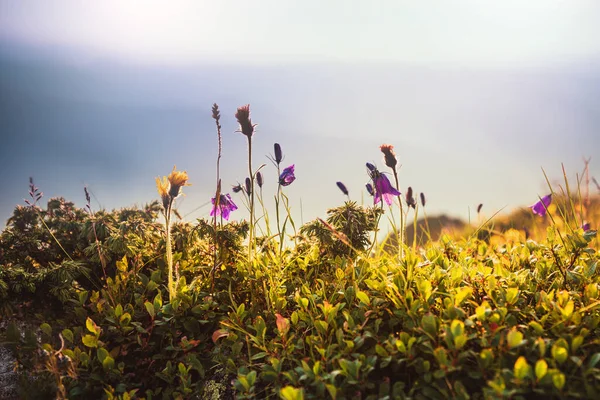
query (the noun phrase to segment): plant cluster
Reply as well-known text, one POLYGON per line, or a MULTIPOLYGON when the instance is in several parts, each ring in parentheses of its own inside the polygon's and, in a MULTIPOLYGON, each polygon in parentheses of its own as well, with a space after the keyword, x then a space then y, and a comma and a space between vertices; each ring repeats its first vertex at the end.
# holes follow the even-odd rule
POLYGON ((403 196, 399 189, 398 161, 391 145, 381 145, 385 165, 392 170, 394 183, 372 163, 367 163, 368 190, 373 196, 373 206, 364 206, 350 200, 350 192, 343 182, 335 182, 348 201, 316 220, 296 228, 284 189, 296 180, 295 164, 282 168, 283 150, 276 142, 271 160, 278 173, 274 221, 270 221, 263 192, 265 164, 255 168, 252 162, 252 143, 257 125, 251 122, 249 106, 240 107, 235 115, 248 146, 247 176, 227 194, 220 179, 221 139, 220 111, 216 103, 212 110, 218 137, 217 173, 210 217, 193 223, 177 220, 176 199, 189 180, 186 172, 175 170, 156 182, 160 199, 144 207, 93 212, 86 188, 86 205, 82 210, 63 199, 50 199, 44 209, 38 205, 43 196, 31 180, 28 206, 17 206, 0 238, 0 326, 5 326, 0 343, 13 349, 23 380, 18 396, 25 398, 121 399, 222 398, 343 399, 600 398, 600 285, 596 202, 571 192, 565 179, 565 189, 539 198, 528 212, 546 231, 531 241, 527 232, 499 227, 488 221, 456 238, 442 233, 432 241, 428 223, 413 225, 413 239, 420 228, 431 240, 407 241, 405 226, 409 215, 425 209, 425 194, 415 195, 409 186, 403 196), (382 245, 376 236, 382 217, 388 217, 395 230, 382 245), (229 221, 239 202, 249 208, 249 221, 229 221))

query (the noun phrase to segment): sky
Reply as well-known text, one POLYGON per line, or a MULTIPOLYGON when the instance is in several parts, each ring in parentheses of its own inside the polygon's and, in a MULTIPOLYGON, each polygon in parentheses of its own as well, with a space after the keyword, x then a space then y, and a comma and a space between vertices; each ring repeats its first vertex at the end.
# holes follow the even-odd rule
POLYGON ((445 213, 464 218, 481 202, 487 215, 529 204, 547 192, 542 167, 554 182, 562 176, 561 162, 572 177, 583 168, 582 157, 591 157, 590 174, 600 177, 596 153, 600 146, 600 3, 595 1, 412 2, 406 1, 211 1, 0 1, 0 184, 0 220, 4 222, 27 195, 28 176, 32 176, 47 198, 61 195, 82 207, 84 184, 94 193, 96 207, 116 208, 145 203, 155 198, 154 176, 167 175, 174 164, 188 171, 192 185, 178 203, 186 218, 207 217, 215 180, 216 136, 209 109, 214 101, 220 105, 223 118, 223 182, 229 186, 245 179, 245 138, 236 132, 235 108, 250 102, 253 121, 259 124, 254 140, 255 167, 266 162, 264 192, 269 204, 278 177, 267 157, 275 141, 282 144, 287 164, 295 164, 298 178, 287 190, 296 218, 305 223, 344 201, 334 182, 345 181, 353 200, 370 202, 363 188, 368 179, 364 165, 368 160, 385 170, 378 145, 392 143, 400 159, 400 191, 410 186, 427 194, 429 214, 445 213))

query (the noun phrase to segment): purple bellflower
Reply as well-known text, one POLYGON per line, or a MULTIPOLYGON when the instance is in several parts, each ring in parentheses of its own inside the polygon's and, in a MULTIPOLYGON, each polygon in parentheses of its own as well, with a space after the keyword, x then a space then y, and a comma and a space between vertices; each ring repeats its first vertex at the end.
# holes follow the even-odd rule
POLYGON ((373 178, 375 195, 374 198, 374 204, 381 202, 383 198, 388 206, 392 204, 393 200, 393 197, 401 195, 401 193, 392 186, 389 180, 386 175, 380 173, 376 173, 378 174, 373 178))
POLYGON ((294 174, 295 165, 291 165, 283 170, 279 178, 279 184, 283 186, 287 186, 291 184, 296 178, 294 174))
POLYGON ((217 198, 212 198, 211 200, 213 207, 210 213, 210 216, 217 216, 221 215, 225 220, 228 220, 230 213, 238 208, 232 200, 229 194, 223 195, 222 193, 219 198, 218 204, 215 204, 215 199, 217 198))
POLYGON ((402 194, 396 189, 392 186, 389 180, 385 174, 380 173, 376 167, 372 163, 367 163, 366 165, 369 171, 369 174, 373 182, 374 200, 374 204, 377 204, 384 200, 388 206, 392 204, 394 196, 398 196, 402 194))
POLYGON ((540 200, 531 206, 529 207, 531 208, 533 213, 541 216, 545 216, 547 211, 547 207, 551 204, 552 198, 552 194, 550 194, 545 196, 540 200))

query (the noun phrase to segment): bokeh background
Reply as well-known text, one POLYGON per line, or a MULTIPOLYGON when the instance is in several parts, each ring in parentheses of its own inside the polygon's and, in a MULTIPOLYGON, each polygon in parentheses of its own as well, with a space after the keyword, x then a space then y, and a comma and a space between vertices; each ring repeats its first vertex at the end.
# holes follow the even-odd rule
MULTIPOLYGON (((83 207, 85 185, 93 195, 93 209, 140 205, 157 198, 154 177, 168 174, 174 165, 189 173, 191 184, 177 205, 187 220, 208 216, 214 187, 217 140, 210 105, 218 103, 222 112, 223 138, 222 180, 225 188, 246 179, 246 138, 236 132, 235 108, 250 102, 253 121, 259 124, 254 140, 255 167, 266 162, 264 192, 269 204, 276 187, 277 173, 267 158, 275 141, 282 144, 286 165, 295 164, 297 180, 286 189, 296 220, 305 223, 345 200, 334 182, 344 181, 353 200, 369 202, 364 186, 368 179, 364 165, 368 160, 385 169, 378 145, 392 143, 400 160, 401 192, 409 186, 427 195, 429 215, 443 213, 466 219, 481 202, 485 214, 529 205, 548 192, 542 171, 543 167, 552 181, 562 180, 561 162, 573 181, 583 168, 583 158, 591 157, 590 176, 600 177, 600 2, 594 1, 378 1, 136 1, 0 0, 0 220, 1 226, 27 195, 30 175, 46 197, 63 196, 83 207)), ((240 210, 233 218, 247 216, 235 194, 240 210)))

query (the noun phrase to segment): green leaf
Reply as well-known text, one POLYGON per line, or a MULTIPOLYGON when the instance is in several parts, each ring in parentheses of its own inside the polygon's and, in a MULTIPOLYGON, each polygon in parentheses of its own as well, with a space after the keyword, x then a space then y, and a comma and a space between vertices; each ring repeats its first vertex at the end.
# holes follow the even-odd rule
POLYGON ((552 380, 554 385, 558 390, 562 390, 566 382, 566 379, 564 374, 559 372, 554 374, 553 373, 552 380))
POLYGON ((280 398, 284 400, 303 400, 304 398, 304 394, 302 388, 298 389, 291 386, 286 386, 280 390, 280 398))
POLYGON ((517 379, 522 380, 526 378, 529 375, 531 368, 528 364, 524 356, 520 356, 515 363, 514 368, 514 374, 517 379))
POLYGON ((464 332, 464 324, 462 321, 458 320, 453 320, 451 324, 450 330, 451 330, 453 337, 457 337, 463 334, 464 332))
POLYGON ((97 357, 101 364, 109 355, 109 353, 104 347, 103 349, 102 347, 97 349, 97 357))
POLYGON ((40 330, 41 328, 42 332, 48 336, 51 336, 52 334, 52 328, 48 323, 44 323, 40 325, 40 330))
POLYGON ((360 301, 368 306, 370 305, 370 300, 368 296, 365 292, 359 290, 358 292, 357 290, 356 296, 360 301))
POLYGON ((548 366, 545 360, 541 359, 536 362, 535 369, 535 374, 537 379, 539 380, 541 379, 547 374, 548 366))
POLYGON ((86 322, 86 328, 87 328, 89 332, 93 333, 97 336, 99 336, 101 330, 90 317, 87 317, 86 322))
POLYGON ((596 364, 598 364, 599 361, 600 363, 600 353, 594 353, 590 358, 588 364, 588 368, 590 369, 595 368, 596 364))
POLYGON ((519 292, 519 288, 508 288, 506 292, 506 301, 508 305, 512 305, 516 303, 518 299, 519 292))
POLYGON ((62 337, 71 343, 73 343, 74 337, 73 332, 69 329, 64 329, 62 332, 62 337))
POLYGON ((518 346, 522 344, 523 340, 523 334, 515 329, 514 327, 507 335, 507 343, 510 349, 511 349, 518 346))
POLYGON ((551 352, 553 359, 556 361, 560 364, 564 363, 567 359, 569 354, 567 347, 566 341, 563 340, 565 339, 559 339, 552 347, 551 352))
POLYGON ((463 287, 459 292, 455 294, 454 299, 454 303, 457 307, 461 305, 467 298, 471 296, 473 289, 470 287, 463 287))
POLYGON ((106 371, 108 371, 114 368, 114 364, 115 362, 113 358, 109 356, 107 356, 102 363, 103 369, 106 371))
POLYGON ((114 312, 115 316, 115 317, 119 318, 123 313, 123 308, 121 304, 118 304, 115 308, 114 312))
POLYGON ((150 301, 146 301, 144 304, 145 307, 148 313, 153 320, 155 317, 155 309, 154 304, 149 302, 150 301))
POLYGON ((92 335, 87 334, 82 337, 82 343, 86 346, 92 348, 98 347, 97 346, 98 342, 98 338, 97 337, 92 335))
POLYGON ((527 324, 539 335, 543 334, 544 332, 543 326, 539 323, 535 321, 531 321, 527 324))
POLYGON ((421 320, 421 325, 424 331, 434 338, 437 336, 437 322, 436 318, 433 314, 429 313, 429 314, 424 315, 421 320))

